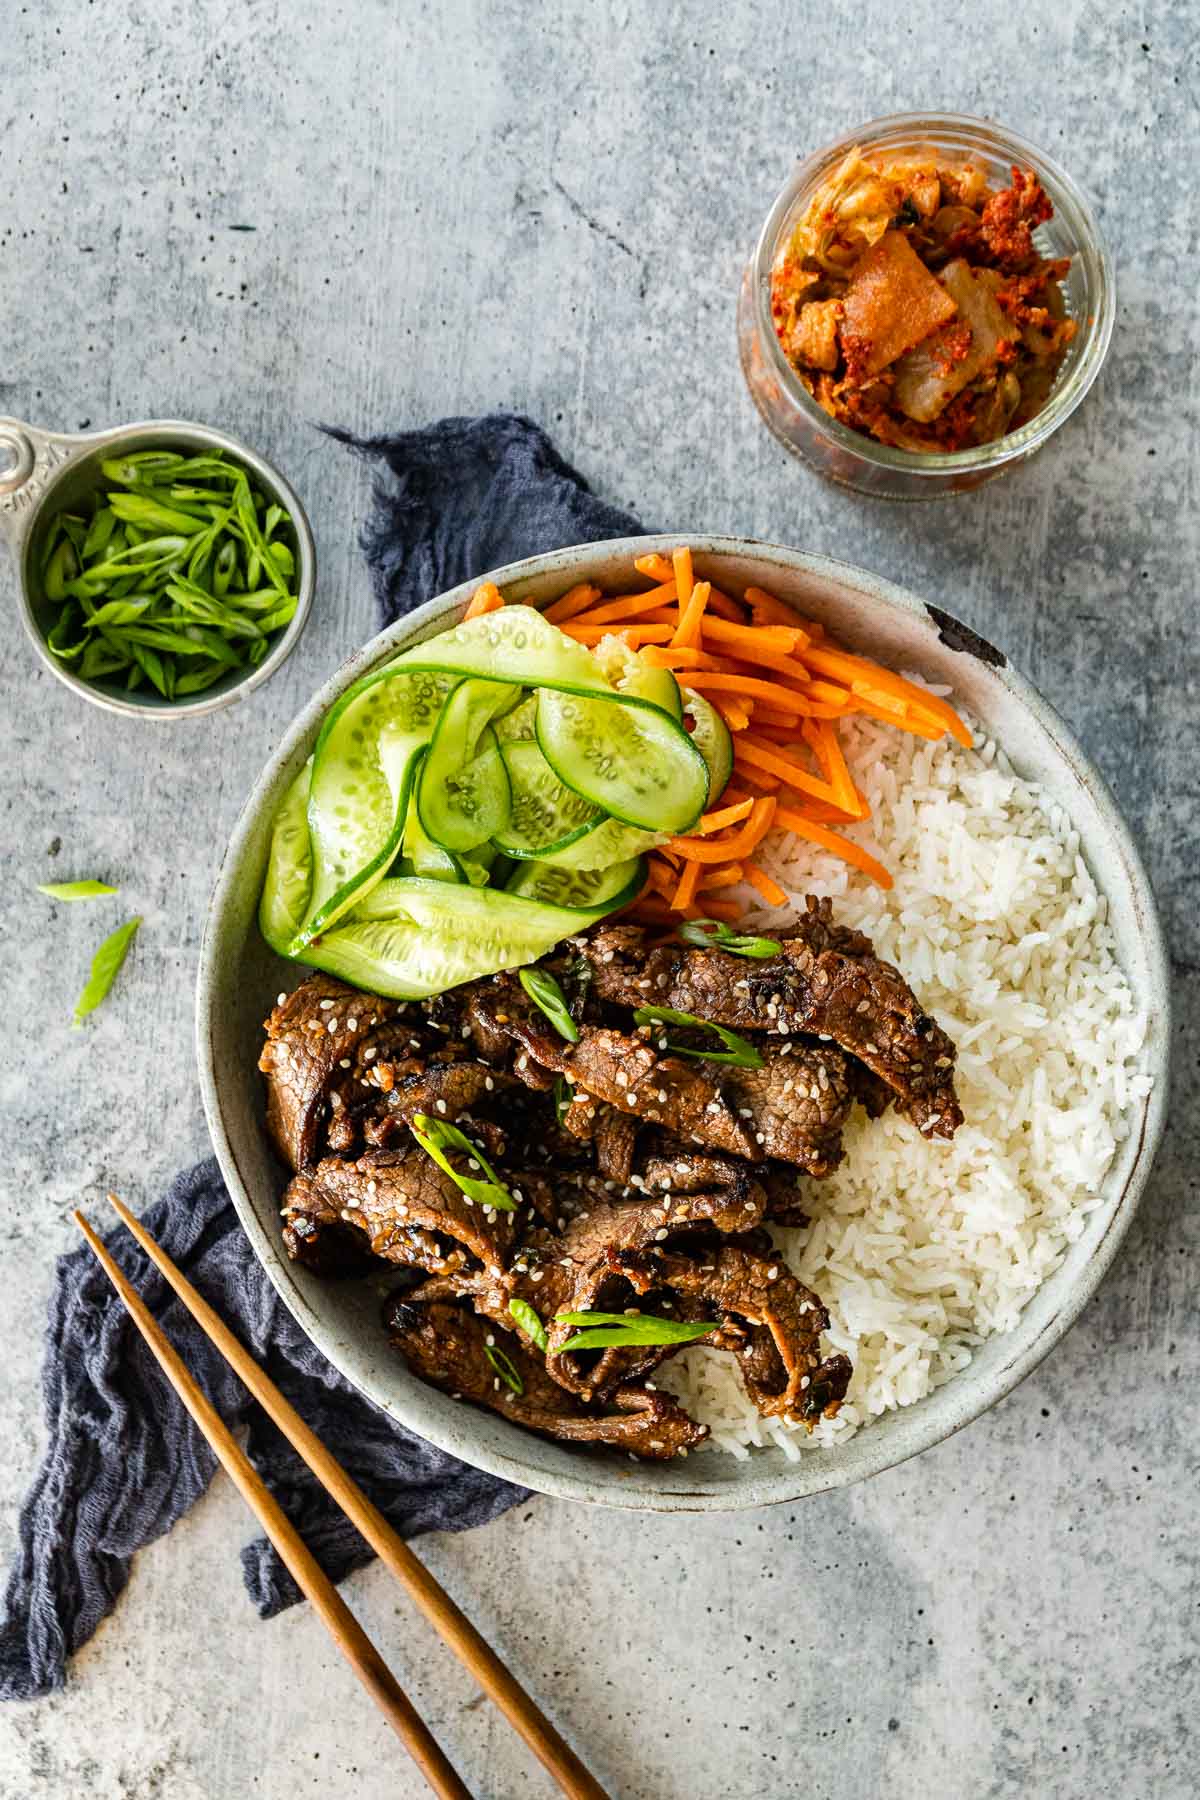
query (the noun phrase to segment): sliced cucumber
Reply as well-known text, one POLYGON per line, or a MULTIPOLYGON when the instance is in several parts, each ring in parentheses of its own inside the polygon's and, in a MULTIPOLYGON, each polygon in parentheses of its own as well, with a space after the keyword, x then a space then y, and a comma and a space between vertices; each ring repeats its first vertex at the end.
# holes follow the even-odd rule
POLYGON ((411 878, 383 881, 368 894, 356 915, 303 950, 300 960, 369 991, 396 998, 422 998, 485 975, 537 960, 563 938, 625 901, 622 895, 585 909, 569 910, 506 892, 411 878))
POLYGON ((327 717, 315 749, 308 808, 314 867, 308 914, 296 938, 298 946, 328 928, 382 877, 396 854, 406 815, 408 795, 416 754, 430 740, 443 705, 456 683, 453 677, 422 672, 410 677, 382 680, 370 675, 349 689, 327 717))
POLYGON ((708 772, 703 758, 679 723, 656 706, 619 704, 611 697, 599 698, 543 688, 538 693, 537 739, 544 756, 561 780, 612 817, 641 829, 679 832, 691 829, 704 809, 708 792, 708 772))
POLYGON ((605 677, 617 691, 630 694, 650 701, 682 722, 683 704, 678 682, 670 670, 647 664, 639 653, 628 646, 621 637, 613 636, 603 640, 593 651, 593 656, 605 677))
POLYGON ((259 923, 263 938, 281 955, 288 954, 288 946, 302 925, 308 905, 311 886, 313 861, 307 814, 312 762, 311 756, 285 794, 273 820, 267 870, 259 911, 259 923))
POLYGON ((541 862, 566 869, 583 870, 602 870, 647 852, 665 841, 671 834, 646 832, 607 818, 601 825, 572 843, 559 849, 546 851, 537 859, 541 862))
POLYGON ((508 893, 567 909, 593 912, 600 907, 610 910, 635 898, 641 889, 645 872, 642 858, 633 857, 604 870, 594 869, 575 870, 538 862, 525 862, 509 880, 505 887, 508 893))
POLYGON ((401 847, 406 873, 447 882, 460 882, 466 879, 460 859, 431 839, 423 828, 415 792, 429 751, 419 751, 410 795, 401 847))
POLYGON ((463 623, 405 651, 380 673, 424 671, 444 672, 515 683, 528 687, 551 686, 582 693, 611 692, 589 650, 564 634, 534 609, 517 605, 507 606, 463 623))
POLYGON ((510 742, 531 741, 535 738, 536 706, 536 696, 532 695, 494 721, 493 728, 502 746, 510 742))
POLYGON ((493 835, 493 844, 506 855, 519 858, 536 857, 574 842, 603 823, 603 813, 562 783, 547 762, 536 742, 514 741, 501 746, 513 798, 507 823, 493 835))
POLYGON ((733 772, 733 747, 731 734, 717 709, 700 694, 689 690, 684 704, 684 713, 692 724, 691 741, 702 755, 709 770, 709 805, 713 805, 723 792, 733 772))
POLYGON ((510 684, 469 678, 461 682, 443 708, 420 773, 417 794, 422 823, 428 836, 447 850, 464 853, 487 841, 507 820, 510 804, 508 776, 491 723, 493 716, 510 709, 520 690, 510 684))

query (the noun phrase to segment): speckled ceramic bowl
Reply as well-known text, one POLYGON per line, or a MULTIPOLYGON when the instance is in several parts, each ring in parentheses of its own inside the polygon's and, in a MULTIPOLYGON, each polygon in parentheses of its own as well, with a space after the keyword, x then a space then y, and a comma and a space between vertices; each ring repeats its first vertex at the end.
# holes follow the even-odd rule
MULTIPOLYGON (((938 610, 862 570, 776 546, 719 537, 691 540, 698 572, 735 591, 760 584, 820 620, 843 642, 945 682, 1005 748, 1019 772, 1040 782, 1068 811, 1080 834, 1083 853, 1108 900, 1121 963, 1151 1021, 1148 1056, 1155 1083, 1104 1184, 1102 1200, 1061 1266, 1033 1297, 1013 1332, 987 1341, 964 1372, 931 1395, 868 1426, 837 1451, 808 1451, 794 1463, 772 1448, 740 1461, 712 1451, 672 1464, 636 1464, 620 1454, 582 1451, 539 1439, 494 1415, 455 1402, 416 1379, 386 1347, 373 1285, 321 1283, 287 1260, 280 1238, 278 1207, 285 1180, 263 1132, 263 1083, 256 1069, 263 1021, 278 991, 295 983, 299 970, 276 959, 257 934, 256 912, 275 807, 312 747, 323 713, 351 682, 391 654, 456 622, 470 595, 466 585, 437 598, 366 645, 309 701, 259 779, 230 842, 208 915, 199 969, 197 1032, 200 1075, 213 1142, 250 1243, 297 1320, 341 1373, 399 1422, 468 1462, 546 1493, 606 1505, 667 1511, 720 1510, 786 1501, 863 1479, 902 1462, 976 1418, 1028 1374, 1070 1327, 1107 1269, 1132 1218, 1160 1136, 1166 1104, 1169 1029, 1166 960, 1153 897, 1139 857, 1105 784, 1054 711, 994 650, 938 610)), ((544 603, 581 579, 614 588, 631 581, 634 555, 670 551, 676 539, 659 536, 554 551, 492 573, 509 597, 544 603)))

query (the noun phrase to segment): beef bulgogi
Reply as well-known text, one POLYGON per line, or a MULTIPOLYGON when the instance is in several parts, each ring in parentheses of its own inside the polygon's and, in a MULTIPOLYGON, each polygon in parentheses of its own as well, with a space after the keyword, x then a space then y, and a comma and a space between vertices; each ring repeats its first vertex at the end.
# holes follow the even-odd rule
POLYGON ((953 1087, 954 1047, 893 967, 875 957, 869 939, 834 923, 828 902, 812 900, 775 955, 751 962, 720 949, 655 942, 638 926, 601 925, 561 946, 540 964, 568 1007, 574 1036, 558 1027, 513 974, 495 975, 419 1003, 384 1000, 314 974, 272 1010, 260 1065, 268 1080, 267 1126, 292 1175, 282 1206, 288 1254, 323 1277, 357 1276, 392 1265, 398 1280, 384 1307, 388 1340, 422 1379, 557 1440, 617 1446, 640 1458, 686 1455, 708 1432, 648 1379, 686 1341, 734 1355, 747 1393, 762 1413, 809 1426, 838 1412, 852 1372, 846 1356, 822 1354, 825 1307, 783 1264, 768 1225, 804 1223, 819 1181, 840 1162, 842 1130, 856 1102, 873 1118, 892 1103, 930 1137, 950 1138, 962 1118, 953 1087), (561 1314, 641 1324, 598 1346, 571 1341, 579 1328, 561 1314), (706 1021, 745 1036, 732 1061, 705 1045, 706 1021), (672 1009, 672 1022, 635 1017, 644 1009, 672 1009))

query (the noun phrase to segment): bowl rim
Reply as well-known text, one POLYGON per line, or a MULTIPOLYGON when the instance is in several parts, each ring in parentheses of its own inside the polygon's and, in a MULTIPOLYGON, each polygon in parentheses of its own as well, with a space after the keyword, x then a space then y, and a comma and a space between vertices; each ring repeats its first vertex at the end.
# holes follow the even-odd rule
POLYGON ((842 561, 769 542, 733 536, 659 533, 577 545, 520 559, 445 590, 376 634, 348 657, 301 710, 255 781, 226 847, 206 917, 197 971, 195 1033, 201 1092, 212 1143, 240 1222, 284 1306, 340 1374, 396 1422, 437 1447, 491 1474, 551 1496, 630 1511, 719 1512, 783 1503, 854 1484, 899 1465, 951 1436, 1009 1394, 1065 1336, 1102 1281, 1132 1221, 1165 1127, 1171 1046, 1169 965, 1157 906, 1143 862, 1108 784, 1050 703, 993 647, 965 626, 887 579, 842 561), (235 887, 242 855, 256 824, 264 795, 337 695, 401 639, 408 640, 465 605, 483 578, 503 587, 547 575, 568 575, 581 557, 667 554, 685 541, 696 558, 753 557, 794 573, 841 584, 917 621, 945 642, 979 656, 1043 728, 1058 753, 1086 788, 1119 858, 1129 873, 1156 1027, 1149 1072, 1153 1079, 1131 1164, 1106 1226, 1054 1313, 1027 1342, 1021 1342, 1021 1324, 991 1340, 1016 1339, 1010 1353, 962 1388, 957 1377, 897 1415, 905 1424, 888 1433, 859 1432, 855 1458, 827 1459, 814 1452, 754 1480, 752 1456, 746 1480, 705 1486, 701 1473, 685 1490, 628 1488, 604 1465, 579 1456, 577 1475, 527 1466, 517 1447, 512 1454, 494 1452, 409 1415, 403 1402, 373 1391, 370 1381, 348 1372, 334 1353, 333 1335, 290 1282, 282 1244, 264 1229, 240 1172, 236 1152, 225 1127, 216 1068, 216 1048, 210 1027, 223 913, 235 887), (965 1404, 935 1406, 938 1396, 956 1392, 965 1404), (608 1469, 609 1479, 598 1483, 588 1473, 608 1469))

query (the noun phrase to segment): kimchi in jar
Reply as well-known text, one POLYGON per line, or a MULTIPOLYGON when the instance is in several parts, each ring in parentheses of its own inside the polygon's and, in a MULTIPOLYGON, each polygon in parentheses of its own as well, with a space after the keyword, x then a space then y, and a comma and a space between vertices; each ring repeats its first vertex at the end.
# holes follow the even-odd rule
POLYGON ((747 277, 739 320, 743 362, 754 398, 777 434, 836 478, 873 492, 909 497, 970 487, 1036 446, 1082 398, 1106 351, 1114 308, 1111 275, 1088 204, 1067 177, 1031 146, 984 123, 947 117, 882 121, 810 160, 776 204, 747 277))

